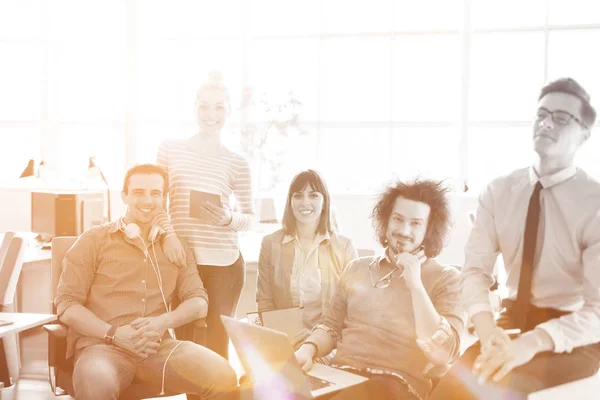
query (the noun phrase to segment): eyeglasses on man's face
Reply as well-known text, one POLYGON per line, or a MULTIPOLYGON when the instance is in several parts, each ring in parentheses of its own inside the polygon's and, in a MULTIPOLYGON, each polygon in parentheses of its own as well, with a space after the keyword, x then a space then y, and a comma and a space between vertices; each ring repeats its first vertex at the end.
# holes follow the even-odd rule
POLYGON ((587 128, 585 124, 577 117, 570 113, 566 111, 561 110, 557 110, 551 111, 543 107, 540 107, 537 112, 537 120, 538 122, 546 119, 550 114, 553 123, 564 126, 568 125, 571 120, 575 120, 578 124, 584 128, 587 128))

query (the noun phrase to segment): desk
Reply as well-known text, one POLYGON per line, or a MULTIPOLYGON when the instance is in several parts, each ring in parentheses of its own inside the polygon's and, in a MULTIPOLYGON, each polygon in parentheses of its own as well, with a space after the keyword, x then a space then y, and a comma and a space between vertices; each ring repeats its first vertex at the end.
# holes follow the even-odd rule
POLYGON ((13 333, 18 333, 28 329, 40 326, 55 320, 56 316, 52 314, 17 313, 8 313, 0 312, 0 320, 4 320, 13 321, 13 324, 2 326, 0 326, 0 338, 13 333))
POLYGON ((23 265, 17 288, 16 297, 16 311, 21 312, 50 314, 53 310, 52 302, 51 271, 51 251, 38 246, 36 240, 31 240, 29 246, 24 255, 23 265))
MULTIPOLYGON (((9 325, 0 326, 0 382, 2 382, 4 387, 11 386, 18 377, 18 370, 16 371, 9 372, 7 361, 7 355, 5 351, 3 338, 9 335, 16 334, 29 329, 34 328, 55 320, 56 316, 52 314, 15 313, 8 313, 0 312, 0 320, 6 320, 14 322, 9 325)), ((18 355, 8 352, 9 360, 18 355)))
MULTIPOLYGON (((25 254, 23 266, 17 287, 15 303, 17 313, 53 314, 51 279, 51 252, 47 249, 41 249, 33 238, 29 240, 30 245, 25 254)), ((22 366, 28 366, 34 363, 47 363, 48 335, 39 327, 19 333, 19 349, 22 366)))
MULTIPOLYGON (((50 249, 42 249, 35 239, 35 233, 17 233, 17 236, 22 237, 27 241, 28 247, 25 252, 23 260, 23 265, 17 286, 15 302, 15 310, 18 312, 35 313, 42 313, 47 314, 52 313, 51 284, 51 253, 50 249)), ((0 242, 3 238, 4 234, 0 232, 0 242)))
MULTIPOLYGON (((19 313, 51 314, 53 310, 51 300, 51 273, 50 262, 51 254, 50 250, 41 248, 38 244, 33 233, 20 232, 16 235, 25 239, 29 245, 24 254, 22 270, 17 285, 13 308, 5 311, 15 311, 19 313)), ((28 329, 21 328, 15 339, 15 333, 12 334, 13 339, 7 338, 3 340, 13 340, 17 342, 16 357, 20 362, 20 367, 29 367, 32 363, 47 364, 47 355, 48 341, 47 336, 40 325, 45 322, 40 322, 28 329)), ((6 347, 6 352, 13 352, 13 346, 6 347)), ((3 239, 4 234, 0 232, 0 240, 3 239)), ((11 331, 16 328, 12 325, 11 331)), ((4 335, 11 335, 10 333, 4 335)))

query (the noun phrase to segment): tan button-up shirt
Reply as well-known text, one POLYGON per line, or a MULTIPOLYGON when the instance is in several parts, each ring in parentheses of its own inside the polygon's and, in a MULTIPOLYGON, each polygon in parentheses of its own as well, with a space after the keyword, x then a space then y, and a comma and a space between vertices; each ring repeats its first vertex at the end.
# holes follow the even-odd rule
MULTIPOLYGON (((193 254, 185 244, 187 265, 183 268, 169 262, 163 252, 160 238, 150 245, 147 254, 120 231, 120 221, 93 228, 83 233, 66 254, 63 263, 63 269, 58 286, 55 302, 59 318, 70 307, 75 304, 83 305, 103 321, 118 326, 127 325, 139 317, 157 316, 166 312, 158 282, 157 267, 162 279, 162 289, 168 305, 176 295, 181 302, 194 297, 201 297, 208 301, 206 291, 199 276, 193 254)), ((70 328, 69 332, 67 357, 71 356, 74 350, 102 342, 98 339, 81 336, 70 328)))

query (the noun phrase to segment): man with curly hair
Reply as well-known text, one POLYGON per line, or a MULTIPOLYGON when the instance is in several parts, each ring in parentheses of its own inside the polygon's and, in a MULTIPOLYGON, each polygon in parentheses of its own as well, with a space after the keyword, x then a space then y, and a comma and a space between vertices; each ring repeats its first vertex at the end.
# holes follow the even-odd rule
POLYGON ((435 371, 442 370, 459 355, 460 335, 464 328, 465 316, 458 297, 458 271, 455 267, 442 265, 433 258, 441 252, 450 226, 450 209, 447 189, 440 181, 420 179, 409 182, 396 181, 381 193, 372 213, 373 223, 378 240, 385 249, 382 254, 358 259, 351 262, 344 271, 336 289, 320 322, 296 353, 296 358, 306 371, 310 369, 315 357, 321 357, 337 349, 331 365, 368 377, 369 381, 334 394, 333 399, 425 399, 432 386, 431 377, 435 371))

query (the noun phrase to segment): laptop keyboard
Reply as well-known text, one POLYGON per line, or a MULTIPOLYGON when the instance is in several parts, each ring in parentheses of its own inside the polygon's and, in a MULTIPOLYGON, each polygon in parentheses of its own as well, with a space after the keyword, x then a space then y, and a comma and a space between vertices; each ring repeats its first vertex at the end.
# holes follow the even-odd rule
POLYGON ((311 390, 317 390, 326 387, 331 386, 334 384, 332 382, 326 381, 319 378, 313 377, 315 376, 306 375, 306 377, 311 387, 311 390))

